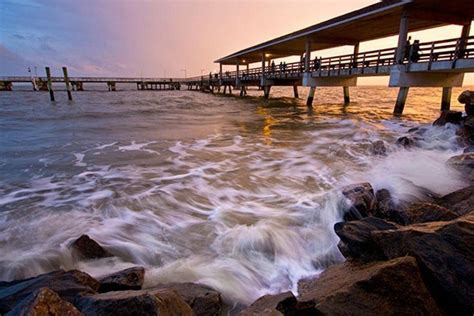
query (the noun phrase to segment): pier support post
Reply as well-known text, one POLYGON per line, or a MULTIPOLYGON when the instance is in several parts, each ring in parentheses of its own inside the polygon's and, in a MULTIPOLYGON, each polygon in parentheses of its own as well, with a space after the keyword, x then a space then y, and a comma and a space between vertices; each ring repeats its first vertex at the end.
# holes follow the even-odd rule
POLYGON ((67 67, 62 67, 64 78, 65 83, 67 91, 68 99, 69 100, 71 101, 72 99, 71 86, 69 80, 67 69, 67 67))
POLYGON ((404 11, 401 16, 399 33, 398 42, 398 48, 396 52, 395 60, 397 64, 403 64, 403 62, 405 55, 406 45, 408 34, 408 30, 409 18, 408 13, 404 11))
POLYGON ((314 97, 315 93, 316 87, 310 87, 308 98, 306 104, 308 107, 312 107, 314 97))
POLYGON ((467 44, 471 28, 471 22, 470 22, 467 24, 463 25, 463 26, 459 43, 459 47, 457 49, 457 54, 456 58, 459 59, 465 58, 464 57, 467 46, 467 44))
POLYGON ((441 110, 442 111, 450 110, 450 106, 452 93, 452 87, 443 87, 442 93, 441 110))
POLYGON ((399 116, 403 114, 403 112, 407 98, 409 90, 409 87, 400 87, 395 107, 393 113, 394 115, 399 116))
POLYGON ((343 88, 344 102, 346 104, 350 103, 350 99, 349 88, 348 86, 344 86, 343 88))
POLYGON ((245 85, 243 85, 241 86, 240 95, 241 97, 247 95, 247 93, 245 85))
POLYGON ((46 75, 47 75, 48 87, 49 92, 51 101, 55 101, 54 92, 52 86, 52 81, 51 76, 50 67, 45 67, 46 75))
POLYGON ((294 96, 295 98, 299 98, 298 90, 298 86, 294 85, 293 88, 294 96))
POLYGON ((263 87, 264 93, 264 98, 267 99, 269 98, 271 86, 269 85, 267 85, 263 87))
POLYGON ((236 76, 235 83, 236 89, 239 85, 239 80, 240 82, 239 76, 240 72, 239 71, 239 63, 237 60, 236 67, 236 76))

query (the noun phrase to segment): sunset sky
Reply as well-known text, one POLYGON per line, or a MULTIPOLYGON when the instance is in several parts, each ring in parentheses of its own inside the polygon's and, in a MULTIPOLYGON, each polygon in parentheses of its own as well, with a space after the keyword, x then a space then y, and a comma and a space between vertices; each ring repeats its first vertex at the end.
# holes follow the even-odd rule
MULTIPOLYGON (((291 1, 273 0, 234 1, 226 0, 175 0, 171 1, 151 0, 0 0, 0 75, 27 75, 27 67, 38 66, 38 73, 42 75, 46 65, 52 66, 54 74, 60 74, 60 66, 68 66, 70 75, 115 76, 183 77, 185 68, 188 76, 215 71, 219 68, 213 60, 241 49, 374 3, 374 0, 295 0, 291 1)), ((413 34, 414 38, 426 41, 457 37, 461 31, 459 25, 413 34)), ((396 38, 390 38, 361 44, 361 51, 379 48, 396 46, 396 38)), ((321 56, 351 52, 352 48, 344 47, 336 50, 317 53, 321 56)), ((386 78, 364 79, 366 83, 386 83, 386 78)), ((473 75, 468 75, 464 84, 474 84, 473 75)))

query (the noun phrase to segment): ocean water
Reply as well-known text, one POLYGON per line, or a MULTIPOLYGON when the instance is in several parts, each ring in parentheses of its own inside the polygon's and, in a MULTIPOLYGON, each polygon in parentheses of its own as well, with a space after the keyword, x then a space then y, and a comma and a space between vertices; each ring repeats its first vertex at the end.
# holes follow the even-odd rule
MULTIPOLYGON (((289 290, 297 291, 297 281, 304 277, 316 275, 329 265, 344 260, 337 248, 338 239, 332 225, 342 219, 345 204, 338 189, 347 184, 368 181, 377 189, 388 188, 397 200, 412 200, 423 196, 425 189, 441 195, 465 186, 460 174, 446 166, 446 159, 463 151, 456 141, 456 126, 432 127, 431 122, 438 116, 441 89, 411 89, 403 118, 394 118, 391 114, 398 90, 384 87, 360 87, 351 89, 352 104, 343 106, 341 88, 318 88, 312 112, 305 107, 306 89, 300 88, 301 99, 292 99, 292 88, 272 88, 270 101, 262 100, 260 91, 250 90, 247 98, 220 96, 191 91, 134 91, 132 87, 119 87, 122 91, 106 92, 102 86, 85 86, 89 91, 73 93, 74 101, 67 101, 65 91, 56 91, 57 102, 52 104, 45 92, 20 91, 0 93, 0 280, 8 281, 32 276, 58 269, 80 269, 97 277, 138 264, 146 268, 145 287, 164 282, 199 282, 218 289, 229 304, 249 304, 261 295, 289 290), (69 244, 82 234, 88 234, 117 256, 100 260, 78 261, 71 254, 69 244), (395 146, 396 139, 407 134, 409 129, 420 125, 427 128, 418 148, 408 149, 395 146), (373 156, 370 150, 371 142, 383 139, 388 151, 388 156, 373 156)), ((454 98, 464 89, 454 89, 452 109, 463 110, 454 98)))

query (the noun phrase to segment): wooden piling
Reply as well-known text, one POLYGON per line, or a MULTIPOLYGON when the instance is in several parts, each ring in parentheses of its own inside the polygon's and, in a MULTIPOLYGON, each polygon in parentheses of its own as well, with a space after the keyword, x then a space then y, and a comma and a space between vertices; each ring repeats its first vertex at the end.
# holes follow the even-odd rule
POLYGON ((344 86, 343 88, 344 102, 346 104, 350 103, 350 99, 349 88, 348 86, 344 86))
POLYGON ((293 86, 294 96, 295 98, 299 98, 298 90, 298 86, 296 85, 293 86))
POLYGON ((71 102, 72 98, 71 86, 70 84, 67 69, 67 67, 62 67, 63 72, 64 76, 65 83, 67 91, 68 98, 71 102))
POLYGON ((452 87, 443 87, 442 93, 441 110, 442 111, 450 110, 450 106, 452 94, 452 87))
POLYGON ((53 92, 52 81, 51 76, 50 67, 45 67, 46 75, 47 75, 48 87, 49 92, 51 101, 55 101, 54 90, 53 92))
POLYGON ((268 99, 270 94, 271 86, 265 86, 263 87, 264 91, 264 98, 267 99, 268 99))

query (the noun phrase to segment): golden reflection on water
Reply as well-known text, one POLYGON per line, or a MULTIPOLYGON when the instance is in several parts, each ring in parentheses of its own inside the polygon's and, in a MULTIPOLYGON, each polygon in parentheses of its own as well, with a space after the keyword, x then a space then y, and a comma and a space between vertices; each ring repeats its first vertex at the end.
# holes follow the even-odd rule
POLYGON ((264 116, 263 126, 262 128, 262 132, 264 139, 265 144, 267 145, 271 145, 272 143, 272 138, 271 140, 272 132, 271 127, 278 122, 277 121, 273 116, 271 116, 269 110, 261 106, 258 106, 256 110, 257 110, 257 114, 264 116))

